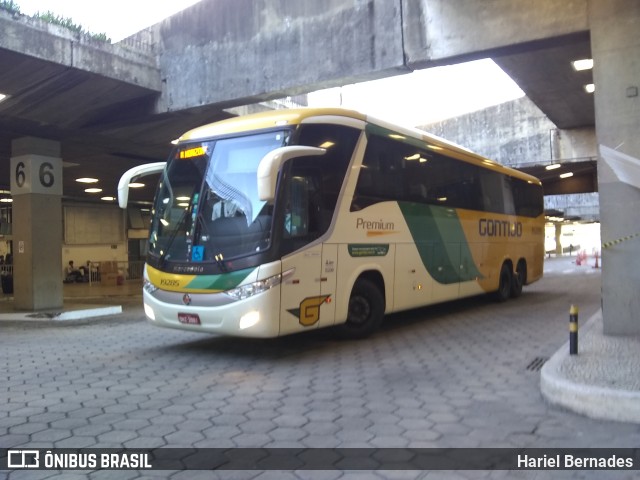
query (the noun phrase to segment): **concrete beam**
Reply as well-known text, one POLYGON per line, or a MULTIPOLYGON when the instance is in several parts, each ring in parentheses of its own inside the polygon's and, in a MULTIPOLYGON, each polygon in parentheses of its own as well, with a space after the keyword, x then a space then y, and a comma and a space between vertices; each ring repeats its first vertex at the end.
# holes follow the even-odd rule
POLYGON ((354 82, 373 79, 409 71, 404 65, 402 39, 401 2, 386 0, 204 0, 157 25, 161 69, 165 75, 166 87, 159 110, 170 111, 210 104, 227 107, 266 100, 354 82))
POLYGON ((77 34, 65 28, 21 15, 12 15, 0 9, 0 48, 9 51, 33 57, 37 59, 99 75, 159 92, 161 88, 160 74, 155 57, 148 52, 137 51, 118 45, 114 45, 93 39, 86 35, 77 34))
POLYGON ((204 0, 154 26, 165 89, 157 108, 162 112, 208 105, 224 108, 307 92, 319 89, 389 76, 431 66, 452 63, 535 47, 538 43, 588 30, 587 0, 568 1, 562 0, 494 0, 481 2, 466 0, 204 0))
POLYGON ((587 0, 570 1, 560 0, 491 0, 485 1, 463 0, 402 0, 403 7, 405 52, 408 66, 415 69, 482 58, 534 47, 539 43, 589 30, 587 0))

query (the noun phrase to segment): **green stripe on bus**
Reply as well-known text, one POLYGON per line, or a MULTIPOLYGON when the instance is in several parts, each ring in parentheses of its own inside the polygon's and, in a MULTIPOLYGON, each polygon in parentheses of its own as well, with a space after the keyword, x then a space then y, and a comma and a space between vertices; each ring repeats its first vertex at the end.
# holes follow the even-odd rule
POLYGON ((399 202, 399 206, 411 233, 423 263, 429 274, 438 282, 444 284, 449 284, 476 279, 482 276, 474 262, 458 216, 455 209, 407 202, 399 202), (464 270, 460 270, 461 259, 469 260, 465 262, 467 266, 464 270))
POLYGON ((255 270, 254 267, 233 272, 216 275, 201 275, 197 276, 188 284, 186 288, 193 289, 223 291, 235 288, 255 270))

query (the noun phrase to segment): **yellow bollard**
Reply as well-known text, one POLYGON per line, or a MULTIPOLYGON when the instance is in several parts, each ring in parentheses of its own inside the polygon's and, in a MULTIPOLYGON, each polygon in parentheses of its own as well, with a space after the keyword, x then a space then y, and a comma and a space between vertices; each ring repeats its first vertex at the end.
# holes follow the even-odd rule
POLYGON ((569 324, 570 340, 570 355, 578 355, 578 307, 575 305, 571 305, 570 310, 570 320, 569 324))

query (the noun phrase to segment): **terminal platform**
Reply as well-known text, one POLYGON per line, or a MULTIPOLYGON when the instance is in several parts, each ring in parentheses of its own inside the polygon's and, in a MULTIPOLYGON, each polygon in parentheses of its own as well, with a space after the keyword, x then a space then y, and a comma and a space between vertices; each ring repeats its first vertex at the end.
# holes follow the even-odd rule
POLYGON ((51 309, 35 312, 27 312, 15 310, 13 306, 13 295, 7 294, 0 294, 0 323, 4 320, 50 320, 54 321, 79 320, 118 314, 122 313, 121 299, 141 295, 141 285, 140 281, 126 281, 121 285, 104 286, 99 283, 63 283, 63 307, 59 309, 51 309))

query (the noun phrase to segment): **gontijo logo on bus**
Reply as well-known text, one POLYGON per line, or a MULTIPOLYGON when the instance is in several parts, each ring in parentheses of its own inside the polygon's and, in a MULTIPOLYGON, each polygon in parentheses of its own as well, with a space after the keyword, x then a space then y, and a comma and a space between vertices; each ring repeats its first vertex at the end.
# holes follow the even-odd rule
POLYGON ((395 230, 395 224, 391 222, 384 221, 383 219, 377 220, 367 220, 359 216, 356 220, 356 229, 361 229, 367 231, 367 236, 376 236, 397 233, 395 230))
POLYGON ((481 236, 496 237, 521 237, 523 232, 523 227, 521 222, 513 222, 481 218, 478 225, 479 229, 479 233, 481 236))

